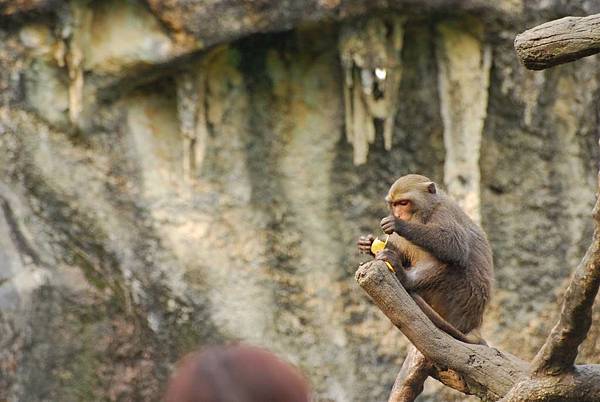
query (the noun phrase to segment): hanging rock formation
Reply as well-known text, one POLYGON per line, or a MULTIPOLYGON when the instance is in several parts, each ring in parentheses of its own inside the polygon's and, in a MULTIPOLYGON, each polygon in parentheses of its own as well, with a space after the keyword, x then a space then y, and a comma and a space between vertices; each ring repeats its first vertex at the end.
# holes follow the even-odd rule
POLYGON ((341 28, 339 48, 341 61, 344 71, 344 88, 345 126, 347 140, 354 146, 354 161, 356 165, 364 164, 367 160, 369 145, 375 141, 376 119, 383 121, 383 133, 385 150, 391 150, 395 111, 402 72, 401 55, 403 36, 403 18, 397 16, 385 18, 374 17, 345 24, 341 28))
POLYGON ((446 155, 444 173, 444 181, 449 192, 475 221, 480 222, 481 218, 480 201, 480 174, 479 161, 483 130, 488 104, 489 78, 492 61, 491 47, 483 43, 483 27, 480 22, 467 20, 461 23, 451 22, 440 23, 437 27, 438 37, 436 45, 439 75, 439 85, 441 112, 444 124, 444 140, 446 155))

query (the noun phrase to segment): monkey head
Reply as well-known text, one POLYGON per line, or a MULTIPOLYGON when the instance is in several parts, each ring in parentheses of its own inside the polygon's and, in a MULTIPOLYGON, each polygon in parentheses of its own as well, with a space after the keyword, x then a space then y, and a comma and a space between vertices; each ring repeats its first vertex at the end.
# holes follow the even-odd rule
POLYGON ((425 220, 437 202, 437 189, 435 183, 425 176, 410 174, 401 177, 392 184, 385 199, 390 209, 391 214, 397 219, 405 221, 409 221, 414 219, 425 220))

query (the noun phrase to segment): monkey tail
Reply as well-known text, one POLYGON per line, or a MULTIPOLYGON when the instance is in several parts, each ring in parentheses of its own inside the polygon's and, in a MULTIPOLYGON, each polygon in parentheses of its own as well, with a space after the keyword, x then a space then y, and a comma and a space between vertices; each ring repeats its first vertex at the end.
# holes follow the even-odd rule
POLYGON ((440 329, 460 341, 471 344, 476 344, 487 345, 484 339, 475 333, 471 333, 465 334, 456 328, 436 312, 422 297, 417 294, 411 293, 412 296, 416 303, 430 320, 440 329))

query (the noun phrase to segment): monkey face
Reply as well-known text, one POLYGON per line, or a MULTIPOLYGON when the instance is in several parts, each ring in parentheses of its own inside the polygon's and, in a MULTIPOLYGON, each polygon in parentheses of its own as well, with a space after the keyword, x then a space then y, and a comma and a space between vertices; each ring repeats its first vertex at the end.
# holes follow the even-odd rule
POLYGON ((390 210, 393 216, 398 219, 405 221, 411 220, 413 213, 413 204, 410 199, 402 198, 397 200, 392 200, 389 204, 390 210))
POLYGON ((418 175, 412 174, 400 177, 390 188, 386 197, 391 213, 397 219, 405 221, 409 221, 420 216, 422 217, 424 213, 434 205, 432 198, 437 192, 435 183, 426 177, 418 175))

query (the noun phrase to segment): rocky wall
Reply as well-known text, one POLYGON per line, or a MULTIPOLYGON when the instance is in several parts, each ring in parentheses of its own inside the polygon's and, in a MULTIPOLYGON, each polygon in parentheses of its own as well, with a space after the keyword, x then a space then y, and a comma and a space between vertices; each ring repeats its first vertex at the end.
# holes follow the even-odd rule
MULTIPOLYGON (((511 47, 515 32, 566 12, 594 12, 593 3, 501 2, 484 17, 476 4, 449 12, 450 5, 435 1, 403 10, 394 4, 383 14, 364 5, 330 4, 332 10, 359 10, 322 18, 318 11, 303 19, 284 14, 285 26, 272 28, 242 18, 237 32, 226 18, 220 34, 209 35, 194 23, 197 9, 172 2, 111 1, 24 2, 20 13, 7 7, 0 18, 0 208, 0 401, 159 400, 176 358, 198 346, 239 340, 267 347, 303 369, 312 383, 317 401, 384 401, 403 360, 407 342, 354 283, 353 273, 361 259, 353 246, 358 235, 378 231, 378 222, 386 212, 383 196, 395 177, 410 172, 424 173, 447 187, 482 224, 493 244, 497 285, 482 333, 490 343, 524 358, 531 358, 558 316, 561 292, 590 239, 598 159, 600 80, 597 56, 542 72, 527 72, 518 62, 511 47), (364 49, 379 49, 383 65, 363 63, 364 49), (364 106, 358 117, 348 108, 348 95, 364 106), (358 39, 359 47, 343 47, 347 37, 358 39), (353 121, 354 137, 346 135, 353 121), (387 34, 402 35, 400 43, 387 34), (263 27, 247 33, 247 26, 263 27)), ((421 401, 466 400, 430 381, 421 401)), ((597 324, 582 347, 581 361, 598 363, 597 324)))

